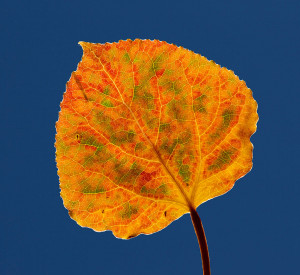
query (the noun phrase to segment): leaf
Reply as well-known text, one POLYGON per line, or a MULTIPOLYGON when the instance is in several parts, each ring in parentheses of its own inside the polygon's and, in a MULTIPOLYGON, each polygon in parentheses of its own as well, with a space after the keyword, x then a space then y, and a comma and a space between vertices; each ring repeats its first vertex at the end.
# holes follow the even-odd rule
POLYGON ((208 200, 225 193, 232 188, 236 180, 248 173, 252 166, 252 145, 249 138, 255 131, 258 118, 257 105, 244 81, 239 80, 235 74, 200 55, 186 49, 164 42, 137 39, 103 44, 79 43, 83 49, 82 60, 68 82, 62 103, 56 128, 56 158, 63 202, 70 215, 79 225, 99 231, 111 230, 116 237, 126 239, 142 234, 149 234, 159 231, 186 213, 208 200))

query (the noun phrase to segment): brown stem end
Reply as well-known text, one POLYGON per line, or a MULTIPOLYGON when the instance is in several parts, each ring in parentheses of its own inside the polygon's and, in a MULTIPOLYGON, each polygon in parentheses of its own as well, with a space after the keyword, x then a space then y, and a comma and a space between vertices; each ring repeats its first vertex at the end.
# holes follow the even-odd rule
POLYGON ((201 220, 197 212, 194 208, 191 208, 190 211, 192 221, 198 241, 201 253, 202 261, 203 275, 209 275, 211 274, 210 269, 210 265, 208 248, 205 234, 201 220))

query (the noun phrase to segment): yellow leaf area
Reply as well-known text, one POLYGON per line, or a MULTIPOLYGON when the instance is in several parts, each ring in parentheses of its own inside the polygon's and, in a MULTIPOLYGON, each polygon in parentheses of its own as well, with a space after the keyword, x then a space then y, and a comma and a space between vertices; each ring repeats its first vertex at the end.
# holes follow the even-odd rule
POLYGON ((233 187, 235 181, 250 171, 252 164, 252 145, 249 138, 255 131, 258 118, 256 101, 253 99, 251 90, 235 74, 200 55, 186 49, 164 42, 137 39, 104 44, 80 43, 83 49, 83 58, 67 84, 56 126, 56 156, 62 199, 71 216, 79 225, 99 231, 111 230, 116 237, 126 239, 142 234, 149 234, 159 231, 184 214, 208 200, 225 193, 233 187))

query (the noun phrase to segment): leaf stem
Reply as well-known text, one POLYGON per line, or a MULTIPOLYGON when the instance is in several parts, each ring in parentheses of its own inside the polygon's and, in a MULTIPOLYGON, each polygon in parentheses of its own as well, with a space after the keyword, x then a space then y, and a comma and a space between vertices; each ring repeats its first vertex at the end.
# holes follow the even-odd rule
POLYGON ((191 217, 195 232, 197 236, 198 241, 201 253, 202 261, 203 275, 209 275, 211 274, 210 269, 210 265, 208 248, 205 234, 201 220, 197 212, 194 208, 190 208, 190 211, 191 217))

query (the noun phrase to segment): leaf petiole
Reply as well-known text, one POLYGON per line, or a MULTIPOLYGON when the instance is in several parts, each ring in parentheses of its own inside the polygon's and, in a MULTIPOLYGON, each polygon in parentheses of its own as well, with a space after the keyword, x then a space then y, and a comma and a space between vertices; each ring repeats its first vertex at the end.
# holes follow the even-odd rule
POLYGON ((202 261, 203 275, 209 275, 211 274, 210 269, 210 265, 208 248, 205 234, 203 226, 200 218, 197 212, 194 208, 190 208, 190 213, 195 232, 197 236, 198 241, 201 253, 202 261))

